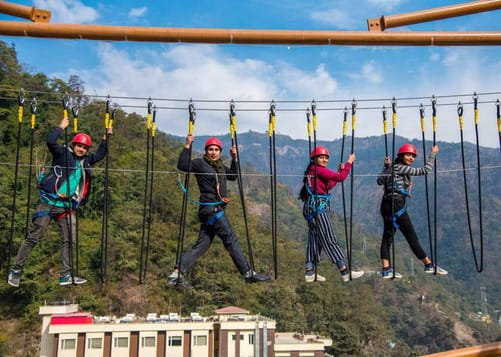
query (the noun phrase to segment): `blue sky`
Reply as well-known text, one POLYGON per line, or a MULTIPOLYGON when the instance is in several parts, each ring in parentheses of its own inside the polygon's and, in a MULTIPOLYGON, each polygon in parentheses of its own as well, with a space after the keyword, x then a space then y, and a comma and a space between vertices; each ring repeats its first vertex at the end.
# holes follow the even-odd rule
MULTIPOLYGON (((429 105, 431 95, 444 96, 461 94, 465 97, 439 98, 438 105, 472 101, 471 94, 475 91, 480 93, 501 92, 501 49, 497 47, 439 47, 319 46, 212 45, 55 40, 0 36, 1 40, 15 44, 20 60, 30 72, 41 72, 67 80, 72 73, 82 77, 88 94, 161 98, 194 99, 198 112, 196 133, 217 135, 228 132, 226 108, 230 99, 237 100, 238 131, 253 130, 263 132, 267 129, 267 109, 271 100, 305 100, 301 103, 277 105, 277 131, 298 138, 306 138, 304 110, 311 100, 348 100, 344 103, 318 103, 318 135, 320 139, 337 139, 341 133, 342 111, 329 109, 349 106, 352 98, 360 99, 356 132, 357 136, 381 135, 382 131, 380 106, 392 106, 389 101, 364 102, 370 98, 388 98, 427 97, 419 100, 398 101, 403 106, 429 105), (223 101, 215 103, 196 102, 197 98, 223 101), (239 100, 263 100, 263 103, 238 103, 239 100), (299 111, 280 111, 280 109, 299 109, 299 111)), ((266 29, 339 30, 366 30, 366 20, 370 18, 460 3, 456 1, 366 0, 355 1, 269 1, 259 0, 237 1, 216 0, 194 1, 132 1, 44 0, 26 1, 16 0, 18 4, 40 7, 52 11, 52 22, 137 26, 266 29)), ((501 31, 500 10, 491 12, 409 26, 398 31, 501 31)), ((497 100, 498 94, 480 96, 480 143, 485 146, 498 147, 495 104, 482 102, 497 100)), ((459 141, 459 135, 455 105, 438 107, 438 140, 459 141)), ((158 117, 160 130, 180 135, 186 132, 187 110, 159 110, 158 117)), ((414 138, 421 138, 418 108, 401 108, 399 112, 398 135, 414 138)), ((474 141, 472 105, 465 105, 465 139, 474 141)), ((159 107, 186 107, 186 102, 155 102, 159 107)), ((426 107, 427 137, 431 138, 431 109, 426 107)), ((146 105, 144 100, 134 101, 114 100, 121 105, 146 105)), ((12 17, 1 15, 0 20, 19 21, 12 17)), ((128 111, 146 112, 144 110, 124 107, 128 111)))

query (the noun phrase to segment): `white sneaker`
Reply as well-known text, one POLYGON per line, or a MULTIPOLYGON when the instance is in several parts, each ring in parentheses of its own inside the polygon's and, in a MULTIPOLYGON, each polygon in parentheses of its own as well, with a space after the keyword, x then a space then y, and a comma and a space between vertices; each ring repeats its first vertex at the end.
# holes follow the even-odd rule
POLYGON ((326 278, 317 273, 315 277, 315 272, 310 272, 308 271, 305 275, 305 280, 307 283, 316 282, 314 281, 321 282, 325 282, 326 280, 326 278), (316 278, 316 281, 315 279, 316 278))
MULTIPOLYGON (((364 275, 364 271, 353 271, 352 269, 351 274, 351 280, 359 278, 364 275)), ((350 280, 350 273, 348 270, 341 272, 341 275, 343 282, 349 282, 350 280)))

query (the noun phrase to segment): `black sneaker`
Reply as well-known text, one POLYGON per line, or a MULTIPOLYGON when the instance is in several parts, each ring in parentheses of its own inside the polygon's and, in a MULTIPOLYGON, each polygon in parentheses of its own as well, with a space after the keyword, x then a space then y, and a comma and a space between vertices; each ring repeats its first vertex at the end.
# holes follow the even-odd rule
POLYGON ((267 275, 262 274, 252 271, 253 272, 248 272, 245 277, 245 281, 248 283, 252 283, 265 282, 271 280, 271 277, 267 275))
POLYGON ((61 276, 59 279, 59 285, 62 286, 70 285, 72 284, 77 285, 81 285, 87 282, 87 280, 86 279, 75 276, 72 278, 73 277, 69 274, 68 274, 61 276))
POLYGON ((14 287, 19 287, 20 282, 21 270, 19 269, 10 269, 8 277, 8 284, 14 287))
POLYGON ((179 287, 188 289, 192 289, 193 287, 190 282, 181 276, 182 277, 175 276, 175 277, 171 275, 167 279, 168 286, 169 285, 176 287, 179 287))

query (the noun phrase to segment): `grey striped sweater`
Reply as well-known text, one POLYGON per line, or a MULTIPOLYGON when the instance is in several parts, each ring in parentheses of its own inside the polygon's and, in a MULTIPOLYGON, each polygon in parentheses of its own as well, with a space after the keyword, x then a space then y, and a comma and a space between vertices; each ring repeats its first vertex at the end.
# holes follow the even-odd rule
POLYGON ((435 159, 436 159, 436 153, 431 152, 424 167, 416 168, 400 163, 394 163, 394 170, 395 182, 393 185, 391 166, 384 166, 382 171, 377 179, 377 185, 384 185, 384 195, 390 195, 394 192, 401 194, 405 196, 410 196, 411 184, 412 186, 411 176, 417 176, 426 175, 432 171, 435 159))

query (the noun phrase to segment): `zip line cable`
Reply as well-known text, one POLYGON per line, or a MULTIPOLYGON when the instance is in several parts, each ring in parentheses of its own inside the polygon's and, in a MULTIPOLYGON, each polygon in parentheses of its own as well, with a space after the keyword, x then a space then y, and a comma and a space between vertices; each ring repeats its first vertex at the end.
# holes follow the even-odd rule
MULTIPOLYGON (((433 250, 431 253, 434 266, 434 274, 437 275, 438 257, 438 249, 437 224, 438 210, 437 212, 438 200, 438 193, 437 170, 437 165, 438 161, 435 157, 434 170, 434 189, 433 194, 434 214, 433 241, 434 245, 433 250)), ((432 114, 433 136, 433 146, 436 146, 437 116, 437 112, 436 107, 437 99, 433 94, 431 101, 432 105, 432 114)))
MULTIPOLYGON (((427 223, 428 233, 430 252, 431 256, 433 253, 432 229, 431 226, 430 208, 429 195, 429 190, 428 175, 424 175, 425 185, 425 197, 427 213, 427 223)), ((420 118, 420 122, 422 134, 422 143, 423 155, 424 165, 426 166, 426 152, 425 129, 425 111, 424 106, 420 106, 419 110, 420 118)))
MULTIPOLYGON (((350 243, 349 241, 347 220, 346 203, 344 181, 341 181, 342 197, 343 216, 345 236, 347 254, 348 256, 350 243)), ((347 125, 348 109, 349 108, 345 107, 343 118, 342 131, 342 139, 340 159, 340 164, 344 164, 344 158, 345 140, 347 133, 347 125)))
POLYGON ((232 100, 230 103, 230 111, 229 115, 230 123, 230 127, 231 145, 236 147, 237 175, 238 184, 243 216, 246 236, 248 248, 249 260, 250 268, 254 274, 255 269, 253 251, 249 231, 247 214, 245 202, 244 192, 240 162, 240 158, 238 146, 237 126, 236 121, 235 105, 232 100))
POLYGON ((23 118, 24 104, 25 98, 25 94, 22 88, 18 96, 18 130, 17 134, 16 155, 13 192, 12 201, 12 209, 10 230, 10 234, 8 242, 8 258, 5 260, 9 263, 6 268, 6 279, 8 279, 9 270, 11 263, 12 250, 14 235, 15 215, 17 211, 16 201, 17 201, 18 174, 19 168, 20 151, 21 137, 21 130, 23 118))
MULTIPOLYGON (((354 181, 354 170, 355 162, 352 162, 351 174, 350 187, 350 218, 349 231, 350 231, 349 235, 348 256, 348 260, 349 274, 350 282, 352 279, 352 248, 353 226, 353 203, 354 181)), ((351 154, 354 154, 355 140, 356 116, 357 105, 357 101, 353 98, 351 108, 351 113, 352 129, 351 154)))
MULTIPOLYGON (((186 226, 187 204, 189 199, 190 179, 191 170, 192 164, 191 157, 192 159, 192 143, 191 141, 188 151, 188 169, 185 175, 183 200, 181 210, 179 228, 179 233, 177 246, 176 253, 176 267, 179 273, 176 282, 176 286, 180 284, 181 274, 180 268, 182 252, 184 247, 184 241, 186 234, 186 226)), ((196 112, 194 104, 190 100, 188 107, 189 114, 188 131, 188 135, 192 136, 194 131, 194 127, 196 118, 196 112)))
POLYGON ((109 223, 109 199, 110 201, 109 192, 109 142, 110 136, 107 130, 111 128, 115 119, 116 109, 112 111, 110 117, 110 105, 111 99, 109 96, 105 105, 105 113, 104 124, 106 139, 106 146, 107 148, 105 158, 103 197, 103 211, 101 237, 101 265, 100 269, 101 281, 103 284, 106 282, 108 261, 108 242, 109 238, 108 233, 109 223))
MULTIPOLYGON (((102 94, 84 94, 72 93, 72 97, 86 97, 100 99, 105 99, 112 95, 114 99, 146 101, 150 99, 155 102, 180 102, 189 103, 190 101, 202 103, 227 103, 229 99, 208 99, 204 98, 198 99, 173 98, 153 97, 131 96, 116 96, 111 94, 104 95, 102 94)), ((303 99, 293 100, 284 99, 280 100, 274 100, 276 104, 295 104, 293 103, 302 104, 309 103, 312 101, 303 99)), ((464 97, 471 97, 471 93, 466 94, 462 93, 451 93, 453 94, 437 95, 434 98, 441 99, 464 97)), ((412 97, 396 97, 397 102, 410 101, 421 101, 429 98, 429 96, 416 96, 412 97)), ((357 102, 389 102, 394 98, 386 98, 358 98, 357 102)), ((324 100, 316 100, 317 103, 349 103, 353 99, 326 99, 324 100)), ((261 100, 234 100, 234 104, 257 103, 265 104, 271 101, 263 99, 261 100)), ((25 90, 25 93, 36 95, 59 95, 49 91, 25 90)), ((0 85, 0 90, 17 93, 20 90, 8 85, 0 85)), ((501 91, 496 91, 492 92, 479 92, 478 96, 486 96, 501 95, 501 91)), ((399 105, 399 108, 406 108, 406 106, 399 105)), ((365 109, 359 106, 358 110, 365 109)), ((379 107, 371 109, 381 109, 379 107)), ((239 109, 239 111, 244 111, 244 109, 239 109)), ((157 106, 160 110, 162 107, 157 106)), ((454 105, 458 104, 455 101, 454 105)), ((185 108, 177 108, 180 109, 187 109, 185 108)))
POLYGON ((271 206, 272 240, 273 251, 274 273, 275 280, 278 278, 278 253, 277 230, 277 208, 276 189, 277 185, 276 164, 276 148, 275 137, 276 115, 276 108, 275 103, 273 100, 270 105, 269 116, 269 125, 268 129, 269 143, 270 177, 270 187, 271 195, 270 202, 271 206))
MULTIPOLYGON (((79 276, 78 275, 79 271, 79 213, 78 215, 79 206, 77 206, 73 209, 75 220, 75 275, 79 276)), ((73 132, 77 134, 78 126, 78 120, 79 108, 78 104, 74 104, 71 109, 73 116, 73 132)), ((68 178, 68 184, 69 182, 69 176, 68 178)))
POLYGON ((152 121, 153 103, 150 98, 147 103, 147 121, 146 144, 146 156, 144 196, 143 212, 142 231, 140 249, 140 265, 139 280, 140 284, 144 283, 143 279, 145 275, 144 269, 145 263, 144 259, 145 251, 145 236, 150 227, 149 223, 149 212, 151 208, 148 204, 149 191, 150 193, 152 188, 150 185, 150 175, 152 175, 151 171, 150 163, 151 161, 150 156, 152 136, 152 121))
POLYGON ((392 227, 392 257, 391 261, 392 273, 392 279, 396 279, 396 250, 395 246, 396 244, 395 239, 397 231, 396 223, 395 200, 395 165, 396 143, 397 112, 397 103, 395 98, 393 98, 391 103, 392 107, 392 149, 391 178, 392 182, 391 207, 391 218, 393 226, 392 227))
MULTIPOLYGON (((470 241, 471 246, 476 270, 480 273, 483 269, 483 235, 482 224, 480 227, 480 264, 479 264, 475 247, 472 231, 471 219, 469 201, 467 179, 466 175, 466 171, 463 171, 463 176, 465 197, 465 201, 467 218, 467 222, 470 241)), ((463 169, 465 169, 465 155, 464 148, 463 129, 464 125, 463 114, 463 105, 459 101, 457 109, 459 125, 460 132, 461 152, 462 161, 463 169)), ((475 118, 477 115, 476 108, 475 110, 475 118)))

